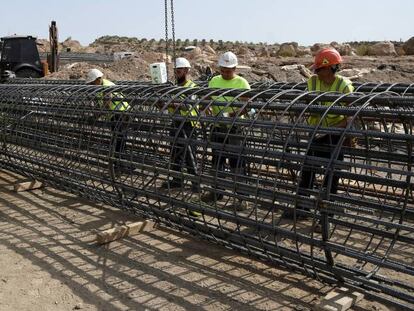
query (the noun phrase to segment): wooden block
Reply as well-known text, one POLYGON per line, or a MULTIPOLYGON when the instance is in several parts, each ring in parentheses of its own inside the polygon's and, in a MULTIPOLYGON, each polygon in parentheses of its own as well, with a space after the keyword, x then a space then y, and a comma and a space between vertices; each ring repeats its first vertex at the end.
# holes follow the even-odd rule
POLYGON ((31 181, 29 181, 18 183, 14 185, 14 190, 15 192, 19 192, 24 191, 37 189, 43 187, 43 183, 35 180, 31 181))
POLYGON ((114 241, 118 239, 136 234, 143 231, 146 226, 148 223, 147 219, 146 221, 142 221, 134 223, 113 228, 97 233, 96 240, 98 244, 105 244, 109 242, 114 241))
POLYGON ((356 291, 352 292, 346 288, 342 287, 334 290, 327 294, 319 304, 315 306, 315 310, 324 311, 343 311, 347 310, 364 298, 364 295, 356 291))

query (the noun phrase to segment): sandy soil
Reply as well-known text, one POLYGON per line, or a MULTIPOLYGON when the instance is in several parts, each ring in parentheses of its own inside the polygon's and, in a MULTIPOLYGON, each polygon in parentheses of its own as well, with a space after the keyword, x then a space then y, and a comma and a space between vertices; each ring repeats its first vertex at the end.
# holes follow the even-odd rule
MULTIPOLYGON (((384 57, 374 57, 346 56, 340 74, 350 78, 356 82, 395 83, 413 83, 414 79, 414 56, 384 57)), ((84 79, 89 69, 93 68, 97 68, 104 72, 107 78, 115 81, 120 80, 131 80, 150 81, 149 68, 149 64, 155 62, 162 61, 163 54, 154 52, 148 52, 108 64, 98 64, 78 63, 62 66, 59 71, 46 77, 46 79, 84 79)), ((238 73, 246 78, 249 82, 271 80, 276 81, 299 82, 306 81, 306 78, 301 71, 289 65, 302 65, 309 69, 313 61, 313 57, 288 57, 284 58, 276 57, 259 57, 249 58, 241 56, 239 62, 247 68, 239 68, 238 73)), ((213 70, 217 71, 216 64, 218 55, 214 55, 207 58, 195 59, 190 59, 193 67, 191 71, 192 78, 196 80, 202 79, 206 66, 210 66, 213 70)), ((173 76, 171 65, 169 67, 169 77, 173 76)))
MULTIPOLYGON (((67 193, 48 188, 16 193, 12 191, 12 183, 24 180, 21 176, 5 171, 0 171, 0 310, 220 310, 309 310, 322 299, 331 287, 316 280, 242 256, 237 253, 167 228, 147 228, 143 233, 102 246, 97 245, 94 241, 96 232, 124 223, 138 221, 136 217, 119 210, 85 201, 67 193)), ((392 310, 380 304, 364 299, 352 310, 392 310)))

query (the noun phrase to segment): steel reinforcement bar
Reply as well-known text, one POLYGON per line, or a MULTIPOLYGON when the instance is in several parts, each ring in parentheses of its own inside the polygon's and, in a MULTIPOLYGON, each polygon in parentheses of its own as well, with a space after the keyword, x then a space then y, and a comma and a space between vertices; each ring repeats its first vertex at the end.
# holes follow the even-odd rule
MULTIPOLYGON (((410 84, 404 83, 375 83, 371 82, 367 83, 354 82, 353 84, 356 92, 371 93, 385 92, 389 91, 408 96, 414 96, 414 83, 410 84)), ((282 82, 266 81, 264 82, 252 82, 250 86, 254 89, 270 89, 277 90, 296 89, 305 91, 307 86, 304 82, 297 83, 287 82, 282 82)), ((84 80, 65 80, 43 79, 16 78, 14 79, 10 79, 5 83, 12 84, 65 84, 69 85, 78 84, 84 84, 84 80)), ((113 81, 118 85, 146 85, 152 83, 149 81, 118 80, 120 81, 113 81)), ((203 87, 207 87, 208 83, 207 81, 196 81, 197 85, 203 87)))
POLYGON ((1 129, 0 166, 46 183, 51 186, 117 207, 276 264, 292 268, 327 282, 339 282, 382 300, 407 308, 414 307, 414 241, 413 154, 414 98, 390 92, 363 94, 314 93, 297 90, 252 89, 247 91, 200 88, 189 89, 163 85, 124 85, 107 88, 84 85, 20 85, 0 84, 0 105, 1 129), (108 110, 109 105, 118 105, 118 111, 108 110), (338 126, 327 127, 333 119, 338 126), (225 96, 226 102, 218 101, 225 96))

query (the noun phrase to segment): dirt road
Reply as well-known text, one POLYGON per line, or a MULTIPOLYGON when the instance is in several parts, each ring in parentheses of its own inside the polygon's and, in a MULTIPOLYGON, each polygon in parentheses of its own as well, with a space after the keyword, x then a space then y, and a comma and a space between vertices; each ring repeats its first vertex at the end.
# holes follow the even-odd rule
MULTIPOLYGON (((315 280, 242 256, 237 253, 166 228, 148 228, 141 234, 99 247, 94 241, 96 230, 102 230, 127 222, 138 221, 135 217, 107 206, 96 205, 67 193, 49 188, 16 193, 11 190, 11 185, 23 178, 7 171, 0 171, 0 310, 201 310, 310 310, 332 288, 315 280)), ((375 302, 363 300, 353 310, 390 310, 375 302)))

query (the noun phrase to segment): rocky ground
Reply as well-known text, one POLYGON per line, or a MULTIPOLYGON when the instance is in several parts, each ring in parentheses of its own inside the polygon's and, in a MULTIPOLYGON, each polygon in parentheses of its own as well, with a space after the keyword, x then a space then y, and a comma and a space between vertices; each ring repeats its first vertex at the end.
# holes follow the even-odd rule
MULTIPOLYGON (((340 44, 333 42, 329 44, 323 44, 317 43, 310 47, 300 47, 296 42, 277 45, 249 44, 226 42, 203 42, 186 40, 177 45, 176 55, 188 58, 193 65, 192 74, 194 79, 202 79, 207 66, 217 72, 217 59, 220 53, 229 50, 233 51, 239 58, 240 67, 238 72, 252 82, 266 80, 296 82, 305 81, 311 73, 308 69, 312 63, 314 53, 323 46, 335 46, 342 54, 344 58, 341 74, 348 77, 354 81, 383 83, 414 83, 414 37, 404 43, 393 43, 389 42, 340 44), (185 44, 195 43, 197 46, 186 46, 185 44)), ((81 63, 62 64, 60 71, 47 77, 51 79, 83 79, 90 68, 100 68, 110 80, 150 80, 149 69, 150 63, 166 61, 169 65, 171 74, 171 56, 166 57, 165 50, 165 41, 145 41, 134 38, 104 37, 97 40, 87 47, 82 47, 77 41, 67 40, 61 44, 61 50, 69 49, 73 52, 81 52, 104 53, 110 54, 122 51, 129 51, 135 55, 110 63, 91 64, 81 63)), ((43 46, 45 50, 48 45, 45 41, 43 46)))

